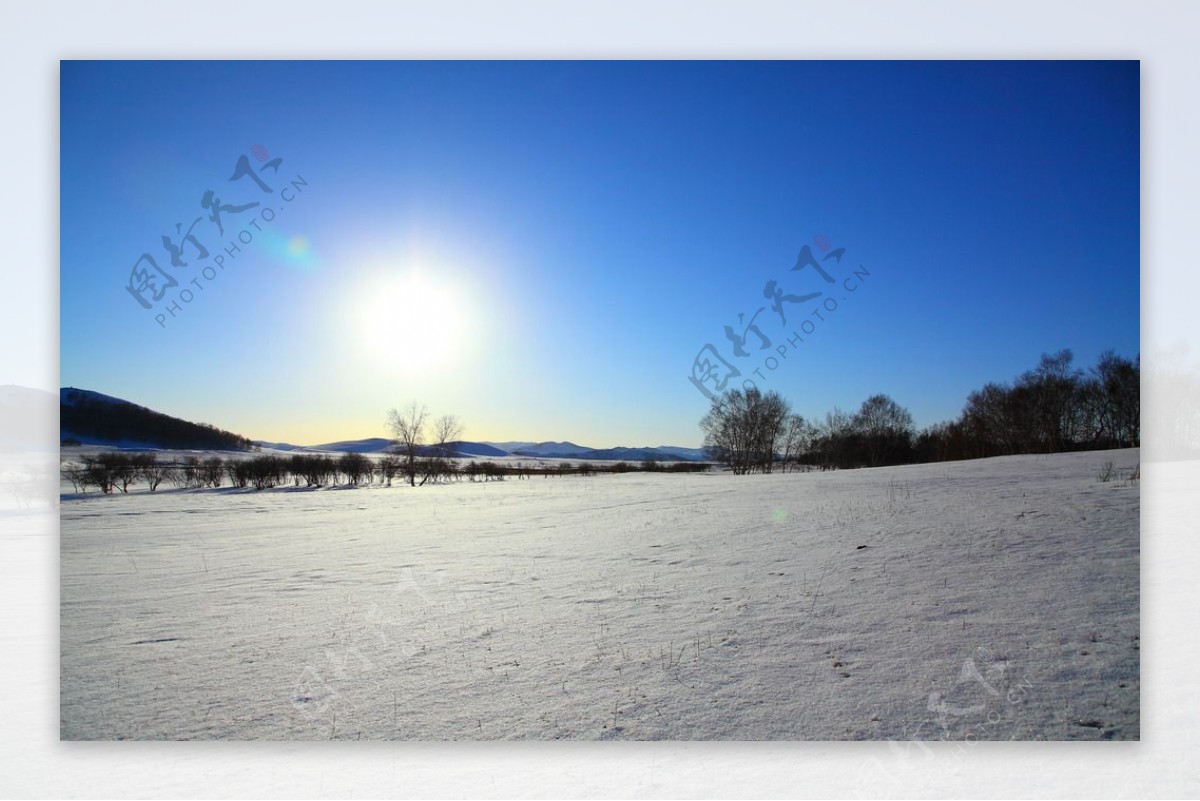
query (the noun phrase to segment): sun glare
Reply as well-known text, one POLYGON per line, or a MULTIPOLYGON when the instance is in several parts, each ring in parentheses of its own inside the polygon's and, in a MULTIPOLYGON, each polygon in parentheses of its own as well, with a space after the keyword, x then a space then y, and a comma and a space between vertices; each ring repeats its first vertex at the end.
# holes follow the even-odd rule
POLYGON ((461 292, 445 280, 415 268, 370 283, 364 291, 370 294, 359 313, 362 333, 378 363, 405 372, 426 372, 455 366, 462 355, 468 300, 465 292, 461 292))

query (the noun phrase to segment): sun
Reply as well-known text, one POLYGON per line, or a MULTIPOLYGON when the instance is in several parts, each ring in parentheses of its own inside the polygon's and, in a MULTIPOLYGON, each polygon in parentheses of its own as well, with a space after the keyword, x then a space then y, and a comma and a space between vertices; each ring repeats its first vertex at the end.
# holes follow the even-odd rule
POLYGON ((468 291, 421 269, 409 269, 399 273, 386 274, 368 283, 364 290, 369 295, 359 313, 360 330, 378 361, 403 372, 426 372, 454 367, 462 352, 467 317, 468 291))

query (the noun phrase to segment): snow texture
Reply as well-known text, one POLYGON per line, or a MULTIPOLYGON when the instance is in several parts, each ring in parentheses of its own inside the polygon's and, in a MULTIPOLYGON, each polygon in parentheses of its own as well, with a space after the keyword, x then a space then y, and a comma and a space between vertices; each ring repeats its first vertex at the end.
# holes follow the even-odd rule
POLYGON ((1136 466, 1137 449, 860 470, 758 476, 627 474, 393 488, 133 491, 128 495, 64 495, 61 507, 61 738, 68 739, 383 739, 878 740, 1139 739, 1139 484, 1127 478, 1099 481, 1101 465, 1136 466))

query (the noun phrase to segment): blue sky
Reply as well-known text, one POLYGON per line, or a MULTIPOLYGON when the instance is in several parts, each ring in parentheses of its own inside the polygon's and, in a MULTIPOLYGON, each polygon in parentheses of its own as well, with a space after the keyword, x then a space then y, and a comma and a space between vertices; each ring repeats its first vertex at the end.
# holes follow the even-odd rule
POLYGON ((1139 352, 1139 67, 1130 62, 65 62, 61 66, 61 383, 93 389, 260 439, 306 444, 385 434, 385 412, 413 400, 460 417, 471 440, 569 439, 587 446, 697 444, 706 399, 688 379, 696 356, 709 343, 746 378, 783 394, 801 414, 817 417, 836 405, 851 411, 873 392, 888 392, 924 425, 957 416, 968 391, 1031 368, 1041 353, 1070 347, 1085 368, 1106 348, 1131 357, 1139 352), (146 310, 125 287, 143 252, 177 283, 146 310), (723 329, 765 307, 756 319, 771 348, 751 334, 739 359, 723 329), (771 279, 788 294, 824 293, 816 301, 785 305, 786 328, 762 294, 771 279), (790 270, 805 244, 819 257, 845 247, 843 258, 821 262, 836 282, 827 286, 812 269, 790 270), (185 244, 176 268, 160 241, 199 218, 192 231, 209 256, 185 244), (232 210, 223 211, 221 235, 200 200, 211 189, 232 210), (228 181, 242 156, 270 193, 247 175, 228 181), (813 332, 777 353, 803 319, 813 332), (832 299, 838 308, 816 319, 810 313, 832 299))

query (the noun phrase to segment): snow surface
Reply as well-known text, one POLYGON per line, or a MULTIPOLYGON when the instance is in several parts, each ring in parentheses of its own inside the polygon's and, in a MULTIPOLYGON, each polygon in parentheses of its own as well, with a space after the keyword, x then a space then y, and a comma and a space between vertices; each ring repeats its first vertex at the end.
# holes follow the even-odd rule
POLYGON ((64 497, 61 507, 61 736, 65 739, 1133 739, 1139 738, 1139 485, 1131 480, 1098 481, 1104 462, 1132 469, 1137 449, 849 471, 761 476, 628 474, 394 488, 160 491, 64 497))

